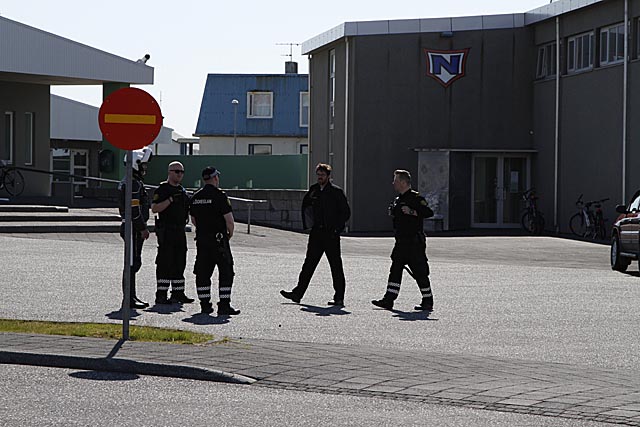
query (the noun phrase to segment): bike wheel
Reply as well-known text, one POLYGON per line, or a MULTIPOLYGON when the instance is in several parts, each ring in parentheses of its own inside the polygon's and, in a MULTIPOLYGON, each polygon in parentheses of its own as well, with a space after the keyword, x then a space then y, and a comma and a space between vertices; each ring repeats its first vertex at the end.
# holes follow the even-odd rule
POLYGON ((8 194, 12 196, 17 196, 21 195, 24 190, 25 182, 23 176, 19 170, 14 169, 10 169, 5 172, 3 183, 4 183, 4 187, 8 194))
POLYGON ((529 233, 534 234, 536 230, 536 226, 534 217, 533 216, 530 212, 525 212, 522 217, 521 222, 523 229, 529 233))
POLYGON ((536 216, 537 222, 536 220, 537 227, 536 234, 541 234, 544 232, 545 226, 545 221, 543 216, 539 213, 536 216))
POLYGON ((587 231, 587 227, 582 213, 576 213, 571 217, 569 226, 573 234, 579 237, 585 237, 587 231))
POLYGON ((597 226, 597 237, 602 240, 606 239, 607 235, 607 232, 606 227, 604 221, 600 219, 597 226))

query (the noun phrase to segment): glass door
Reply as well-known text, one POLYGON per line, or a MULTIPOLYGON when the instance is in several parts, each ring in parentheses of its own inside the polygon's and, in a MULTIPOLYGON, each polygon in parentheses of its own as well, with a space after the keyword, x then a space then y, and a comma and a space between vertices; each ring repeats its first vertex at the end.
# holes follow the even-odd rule
POLYGON ((472 226, 479 228, 502 228, 519 227, 521 208, 520 194, 528 188, 529 180, 529 158, 523 155, 515 155, 477 154, 473 156, 472 211, 472 226))

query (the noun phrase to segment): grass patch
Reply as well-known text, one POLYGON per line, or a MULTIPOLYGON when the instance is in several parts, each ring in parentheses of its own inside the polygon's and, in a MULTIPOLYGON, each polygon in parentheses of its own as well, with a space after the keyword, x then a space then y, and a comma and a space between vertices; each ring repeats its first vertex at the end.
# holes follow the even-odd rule
MULTIPOLYGON (((116 339, 122 339, 122 325, 110 323, 84 323, 62 322, 36 321, 5 319, 0 319, 0 332, 23 333, 85 337, 116 339)), ((201 344, 214 340, 214 335, 179 330, 142 326, 130 326, 130 341, 159 342, 177 344, 201 344)))

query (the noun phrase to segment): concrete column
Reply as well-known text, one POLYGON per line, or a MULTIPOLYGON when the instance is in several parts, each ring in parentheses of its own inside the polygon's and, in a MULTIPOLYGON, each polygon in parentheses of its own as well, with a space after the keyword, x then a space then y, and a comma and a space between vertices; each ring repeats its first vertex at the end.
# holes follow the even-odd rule
MULTIPOLYGON (((119 180, 123 178, 125 173, 124 160, 125 151, 111 145, 108 141, 103 138, 101 146, 101 150, 109 150, 114 153, 113 164, 114 167, 112 172, 101 172, 99 177, 110 179, 119 180)), ((103 83, 103 100, 107 98, 112 93, 122 88, 125 88, 131 86, 127 83, 103 83)))

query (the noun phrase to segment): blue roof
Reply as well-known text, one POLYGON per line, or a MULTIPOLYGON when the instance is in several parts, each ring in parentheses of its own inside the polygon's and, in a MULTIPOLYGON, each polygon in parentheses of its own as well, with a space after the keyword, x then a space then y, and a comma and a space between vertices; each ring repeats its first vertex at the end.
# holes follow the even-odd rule
POLYGON ((275 74, 267 75, 245 74, 208 74, 195 134, 197 136, 229 136, 234 134, 234 107, 231 103, 233 99, 238 99, 236 132, 238 136, 285 136, 306 137, 308 127, 300 127, 300 92, 308 92, 308 74, 275 74), (273 118, 247 118, 247 93, 253 91, 273 92, 273 118))

